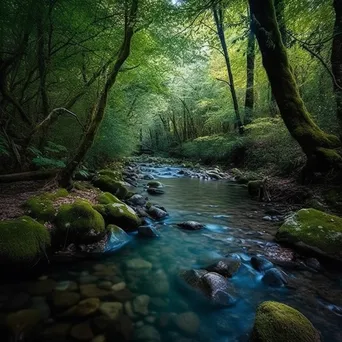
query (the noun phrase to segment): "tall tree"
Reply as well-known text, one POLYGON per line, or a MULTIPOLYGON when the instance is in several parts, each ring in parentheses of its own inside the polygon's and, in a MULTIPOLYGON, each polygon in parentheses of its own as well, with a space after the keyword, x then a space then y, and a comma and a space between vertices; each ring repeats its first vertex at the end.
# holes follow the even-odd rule
POLYGON ((249 0, 250 9, 253 16, 253 28, 257 38, 261 52, 264 66, 282 117, 291 135, 297 140, 307 157, 306 171, 331 169, 334 166, 342 161, 342 159, 335 149, 340 146, 340 141, 336 136, 325 134, 315 123, 311 117, 300 95, 289 61, 286 49, 282 41, 281 35, 277 21, 275 9, 273 0, 249 0))
POLYGON ((333 76, 334 74, 334 88, 336 103, 336 112, 339 123, 340 129, 340 135, 342 138, 342 0, 334 0, 335 19, 334 30, 334 35, 332 45, 331 61, 333 76))
POLYGON ((247 80, 246 84, 245 105, 245 110, 244 125, 248 124, 252 122, 253 113, 254 105, 254 84, 255 62, 255 36, 254 32, 252 28, 252 18, 249 11, 248 15, 249 19, 249 29, 247 49, 247 80))

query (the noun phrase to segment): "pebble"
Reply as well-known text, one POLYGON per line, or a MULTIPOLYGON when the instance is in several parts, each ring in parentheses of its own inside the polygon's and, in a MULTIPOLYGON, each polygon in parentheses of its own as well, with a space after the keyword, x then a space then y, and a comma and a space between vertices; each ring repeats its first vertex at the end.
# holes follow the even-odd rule
POLYGON ((126 283, 124 282, 120 282, 120 283, 114 285, 110 288, 114 291, 120 291, 126 288, 126 283))

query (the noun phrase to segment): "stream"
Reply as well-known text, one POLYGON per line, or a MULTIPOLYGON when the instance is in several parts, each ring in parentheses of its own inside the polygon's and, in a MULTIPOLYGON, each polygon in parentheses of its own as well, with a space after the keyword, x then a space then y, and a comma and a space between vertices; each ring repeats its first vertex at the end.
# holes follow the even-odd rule
MULTIPOLYGON (((262 220, 265 209, 260 203, 249 199, 246 188, 231 181, 211 181, 177 176, 177 168, 155 168, 146 165, 142 170, 157 175, 159 181, 163 183, 165 194, 158 196, 149 196, 150 200, 167 209, 169 216, 161 222, 155 223, 161 237, 155 239, 141 238, 133 234, 131 242, 111 256, 102 259, 55 266, 41 278, 34 281, 1 285, 0 307, 12 310, 24 307, 34 307, 41 311, 45 318, 45 323, 39 328, 37 341, 92 341, 103 341, 104 328, 100 324, 102 314, 97 311, 89 315, 79 314, 77 318, 62 314, 68 305, 62 310, 52 299, 52 291, 57 288, 60 293, 67 290, 77 293, 80 285, 82 297, 98 297, 101 302, 122 302, 126 319, 121 321, 119 329, 124 336, 133 336, 131 340, 142 341, 188 342, 202 341, 223 342, 248 341, 248 335, 252 328, 257 306, 265 300, 280 301, 301 311, 321 333, 325 342, 337 342, 342 340, 340 329, 342 321, 342 311, 336 302, 331 302, 326 298, 342 297, 342 272, 335 270, 317 272, 308 270, 284 269, 291 281, 291 287, 270 287, 262 282, 262 275, 250 265, 251 255, 271 255, 282 249, 272 240, 279 224, 262 220), (232 254, 241 259, 242 265, 237 274, 228 280, 235 287, 237 303, 227 308, 211 307, 184 292, 177 282, 177 271, 184 269, 198 269, 208 265, 216 259, 232 254), (206 228, 196 231, 187 231, 177 228, 176 223, 191 220, 205 224, 206 228), (116 283, 118 294, 112 298, 108 291, 116 283), (76 324, 80 327, 78 337, 69 332, 76 324), (60 321, 65 324, 63 333, 60 321)), ((148 181, 140 181, 137 190, 147 196, 144 186, 148 181)), ((120 341, 115 332, 111 333, 106 341, 120 341)), ((112 311, 115 316, 115 305, 112 311)))

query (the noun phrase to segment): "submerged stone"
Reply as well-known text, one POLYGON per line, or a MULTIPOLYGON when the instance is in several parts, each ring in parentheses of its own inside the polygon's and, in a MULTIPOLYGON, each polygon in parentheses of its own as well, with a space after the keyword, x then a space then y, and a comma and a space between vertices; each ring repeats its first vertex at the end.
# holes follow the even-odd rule
POLYGON ((147 191, 150 195, 161 195, 165 193, 165 191, 159 188, 148 188, 147 191))
POLYGON ((251 342, 320 342, 321 340, 319 332, 315 329, 309 320, 302 314, 293 308, 281 303, 268 301, 263 303, 258 307, 253 330, 251 338, 251 342))
POLYGON ((141 226, 138 228, 138 232, 139 236, 144 237, 151 238, 155 238, 160 237, 160 235, 157 230, 157 229, 151 226, 141 226))
POLYGON ((123 308, 123 304, 118 302, 105 302, 101 304, 100 308, 100 312, 108 317, 112 320, 117 320, 122 312, 123 308))
POLYGON ((270 268, 272 269, 267 270, 264 275, 262 279, 262 281, 266 284, 270 286, 277 287, 279 287, 287 284, 286 274, 283 272, 275 268, 270 268))
POLYGON ((179 314, 174 318, 174 322, 178 329, 180 330, 187 335, 191 336, 196 335, 200 327, 200 320, 198 316, 193 312, 185 312, 180 314, 179 314))
POLYGON ((152 269, 152 264, 149 262, 143 259, 139 259, 138 258, 134 259, 131 259, 126 261, 125 265, 127 269, 132 270, 148 270, 152 269))
POLYGON ((70 336, 79 341, 90 341, 94 336, 90 324, 91 323, 87 321, 73 326, 70 332, 70 336))
POLYGON ((263 272, 273 267, 273 265, 270 261, 263 257, 257 256, 253 256, 251 259, 251 263, 254 269, 260 272, 263 272))
POLYGON ((205 228, 205 225, 202 224, 198 222, 194 221, 184 221, 186 222, 178 223, 177 226, 179 227, 186 230, 199 230, 205 228))
POLYGON ((229 257, 231 258, 226 258, 222 259, 207 267, 206 266, 206 270, 209 272, 215 272, 225 277, 231 278, 236 273, 237 273, 241 265, 241 260, 238 258, 229 257))
POLYGON ((98 311, 98 310, 100 306, 100 300, 97 298, 89 298, 81 301, 76 305, 71 308, 62 314, 61 317, 86 317, 93 314, 98 311))
POLYGON ((165 211, 153 205, 148 208, 147 213, 149 215, 153 218, 157 220, 163 219, 164 218, 168 216, 169 214, 165 211))

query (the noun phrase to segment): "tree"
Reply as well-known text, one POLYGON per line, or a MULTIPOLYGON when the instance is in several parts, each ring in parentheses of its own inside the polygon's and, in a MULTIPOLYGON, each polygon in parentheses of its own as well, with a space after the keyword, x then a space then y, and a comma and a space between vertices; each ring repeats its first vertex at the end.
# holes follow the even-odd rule
POLYGON ((340 128, 340 135, 342 138, 342 0, 334 0, 335 19, 334 30, 334 34, 332 43, 331 62, 332 67, 332 71, 334 78, 334 88, 336 104, 336 112, 340 128))
POLYGON ((282 41, 281 35, 277 21, 273 0, 249 0, 250 9, 253 16, 253 27, 262 54, 263 64, 268 76, 274 96, 276 100, 282 117, 291 135, 297 140, 307 157, 307 161, 306 170, 310 171, 317 170, 325 170, 330 169, 342 161, 341 157, 335 149, 341 145, 339 140, 336 136, 325 134, 315 123, 311 117, 300 95, 289 61, 286 49, 282 41))

